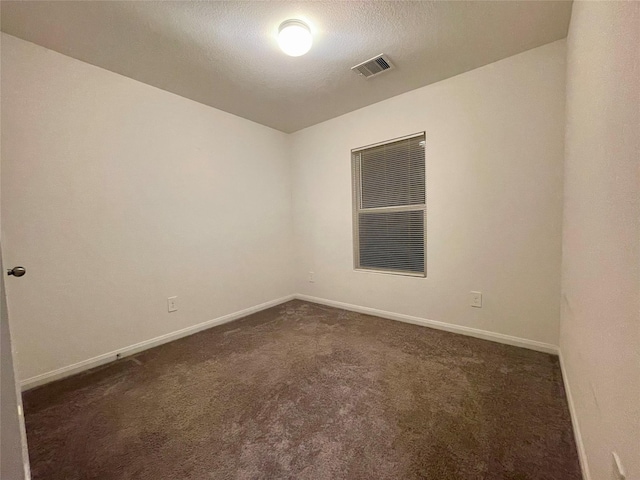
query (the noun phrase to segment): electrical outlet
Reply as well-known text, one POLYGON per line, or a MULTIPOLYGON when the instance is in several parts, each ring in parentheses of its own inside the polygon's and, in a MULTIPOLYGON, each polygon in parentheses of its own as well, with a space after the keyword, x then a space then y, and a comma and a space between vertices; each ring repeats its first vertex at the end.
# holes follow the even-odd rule
POLYGON ((619 457, 616 452, 612 452, 613 463, 613 467, 612 480, 626 480, 626 473, 621 461, 619 457))
POLYGON ((470 294, 470 306, 478 308, 482 308, 482 292, 475 291, 471 291, 470 294))
POLYGON ((177 311, 177 296, 172 296, 174 297, 168 297, 167 301, 168 311, 169 312, 173 312, 177 311))
POLYGON ((310 283, 314 283, 315 282, 315 278, 314 273, 313 271, 309 271, 308 280, 310 283))

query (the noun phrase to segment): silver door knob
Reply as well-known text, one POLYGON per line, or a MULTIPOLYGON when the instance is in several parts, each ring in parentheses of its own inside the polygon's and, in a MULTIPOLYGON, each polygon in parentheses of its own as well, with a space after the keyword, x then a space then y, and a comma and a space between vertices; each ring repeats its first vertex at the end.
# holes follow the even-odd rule
POLYGON ((8 269, 7 273, 10 277, 12 275, 16 277, 20 277, 26 274, 26 269, 21 266, 17 266, 11 269, 8 269))

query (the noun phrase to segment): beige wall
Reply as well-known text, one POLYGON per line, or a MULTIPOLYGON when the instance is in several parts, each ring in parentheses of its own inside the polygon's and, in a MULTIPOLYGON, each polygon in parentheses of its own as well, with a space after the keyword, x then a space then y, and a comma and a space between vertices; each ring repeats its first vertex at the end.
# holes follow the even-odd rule
POLYGON ((19 377, 23 380, 290 294, 291 207, 290 172, 285 134, 2 34, 2 228, 5 263, 25 265, 28 275, 7 285, 10 315, 19 357, 19 377), (178 296, 178 312, 167 314, 167 296, 178 296))
POLYGON ((9 301, 20 358, 19 377, 24 381, 295 292, 518 337, 555 346, 558 326, 565 43, 560 41, 340 117, 289 136, 3 34, 3 238, 7 262, 27 265, 30 274, 9 286, 9 301), (428 279, 357 273, 352 270, 351 209, 349 149, 420 130, 427 130, 428 214, 428 279), (484 292, 484 307, 480 310, 468 306, 469 290, 484 292), (179 312, 166 313, 166 297, 178 295, 179 312), (295 275, 291 268, 292 241, 298 242, 295 275), (316 271, 316 284, 306 283, 308 270, 316 271), (296 239, 291 239, 292 220, 297 223, 296 239), (292 217, 292 177, 295 181, 292 217))
POLYGON ((519 337, 557 346, 559 329, 565 74, 565 41, 559 41, 370 106, 292 134, 294 228, 297 248, 296 286, 299 293, 331 300, 519 337), (357 272, 353 268, 350 149, 421 131, 426 131, 427 195, 427 279, 357 272), (470 308, 468 295, 471 290, 484 292, 483 309, 470 308), (308 271, 315 271, 315 283, 308 283, 308 271))
POLYGON ((567 46, 568 65, 567 74, 565 193, 563 240, 561 351, 592 480, 612 479, 612 451, 617 451, 626 467, 628 480, 640 480, 640 255, 639 251, 640 225, 640 4, 635 2, 580 2, 574 3, 567 46))

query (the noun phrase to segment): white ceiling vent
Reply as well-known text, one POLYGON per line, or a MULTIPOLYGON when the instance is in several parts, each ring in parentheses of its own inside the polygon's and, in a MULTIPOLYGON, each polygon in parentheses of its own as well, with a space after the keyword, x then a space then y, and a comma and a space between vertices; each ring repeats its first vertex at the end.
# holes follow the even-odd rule
POLYGON ((380 55, 359 64, 351 68, 351 70, 367 78, 377 75, 387 70, 395 68, 387 56, 381 53, 380 55))

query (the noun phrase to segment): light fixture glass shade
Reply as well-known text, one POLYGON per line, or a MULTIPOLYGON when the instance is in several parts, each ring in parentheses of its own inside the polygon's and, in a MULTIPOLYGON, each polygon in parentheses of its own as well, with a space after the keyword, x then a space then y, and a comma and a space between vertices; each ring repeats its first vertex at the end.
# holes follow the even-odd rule
POLYGON ((278 42, 279 46, 287 55, 296 57, 303 55, 309 51, 312 45, 312 36, 309 28, 307 24, 299 20, 286 20, 279 26, 278 42))

